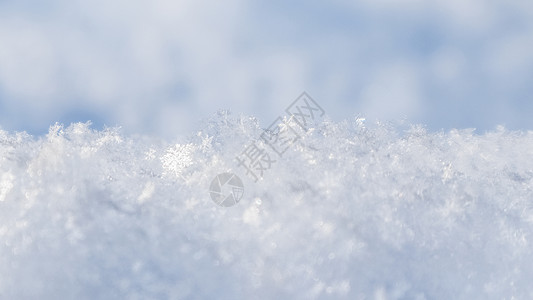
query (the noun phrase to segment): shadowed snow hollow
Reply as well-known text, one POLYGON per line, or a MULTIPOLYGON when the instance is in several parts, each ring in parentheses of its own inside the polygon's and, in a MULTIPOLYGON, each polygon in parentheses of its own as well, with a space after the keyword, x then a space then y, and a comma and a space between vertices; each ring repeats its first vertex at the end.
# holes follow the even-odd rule
POLYGON ((431 133, 418 126, 407 128, 381 124, 366 125, 359 120, 337 123, 325 122, 307 132, 256 182, 235 162, 235 158, 249 142, 258 138, 262 130, 253 118, 222 116, 211 119, 200 132, 176 144, 142 137, 124 136, 114 129, 95 131, 87 124, 74 124, 68 127, 52 126, 47 137, 35 138, 23 133, 0 133, 0 298, 5 299, 351 299, 440 299, 533 298, 533 132, 509 132, 502 128, 479 136, 471 130, 431 133), (221 172, 236 172, 244 182, 244 197, 236 206, 219 207, 209 197, 210 181, 221 172))

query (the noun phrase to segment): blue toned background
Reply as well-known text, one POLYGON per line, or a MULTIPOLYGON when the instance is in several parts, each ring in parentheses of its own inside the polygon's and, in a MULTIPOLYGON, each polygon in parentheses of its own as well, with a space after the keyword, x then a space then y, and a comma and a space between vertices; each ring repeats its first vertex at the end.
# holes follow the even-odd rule
POLYGON ((0 126, 5 130, 45 133, 51 123, 93 120, 95 127, 121 125, 126 132, 155 135, 169 138, 188 133, 199 126, 198 122, 220 109, 257 116, 263 125, 268 125, 303 89, 310 93, 335 121, 362 114, 370 119, 391 120, 407 118, 411 121, 425 123, 430 130, 473 127, 481 131, 490 130, 500 123, 511 129, 533 129, 533 1, 444 0, 436 1, 409 0, 319 1, 210 1, 175 0, 138 1, 46 1, 25 0, 19 1, 0 1, 0 126))

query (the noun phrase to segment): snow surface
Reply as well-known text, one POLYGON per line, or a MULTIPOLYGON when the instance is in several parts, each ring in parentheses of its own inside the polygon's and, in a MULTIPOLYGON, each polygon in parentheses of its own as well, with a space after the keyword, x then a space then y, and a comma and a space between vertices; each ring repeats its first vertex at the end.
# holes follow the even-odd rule
POLYGON ((203 129, 187 139, 173 143, 137 136, 124 136, 119 129, 93 130, 89 124, 53 125, 45 137, 33 137, 23 133, 0 132, 0 299, 410 299, 524 299, 533 297, 533 132, 516 132, 500 128, 482 135, 470 130, 430 133, 421 126, 366 124, 361 118, 337 123, 326 121, 310 130, 256 183, 237 166, 234 159, 248 143, 260 137, 261 128, 254 118, 233 116, 222 113, 207 122, 203 129), (208 185, 218 173, 236 172, 244 180, 245 194, 240 203, 228 208, 217 206, 209 197, 208 185))

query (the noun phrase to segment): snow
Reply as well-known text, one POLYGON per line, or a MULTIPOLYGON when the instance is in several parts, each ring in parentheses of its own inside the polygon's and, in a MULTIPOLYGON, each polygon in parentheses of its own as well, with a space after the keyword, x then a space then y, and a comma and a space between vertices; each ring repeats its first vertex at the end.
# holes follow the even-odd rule
POLYGON ((533 131, 509 131, 502 127, 478 135, 472 129, 429 132, 419 125, 376 123, 369 124, 360 118, 339 122, 326 121, 302 134, 301 139, 288 150, 256 184, 236 162, 235 158, 247 144, 258 139, 262 131, 258 121, 251 117, 220 114, 208 121, 202 129, 188 138, 171 142, 140 136, 123 135, 118 127, 95 131, 88 122, 68 126, 54 125, 46 136, 34 137, 24 133, 0 132, 0 299, 376 299, 442 299, 533 298, 533 258, 533 131), (209 185, 215 175, 232 171, 242 179, 245 190, 242 200, 233 207, 220 207, 209 198, 209 185))

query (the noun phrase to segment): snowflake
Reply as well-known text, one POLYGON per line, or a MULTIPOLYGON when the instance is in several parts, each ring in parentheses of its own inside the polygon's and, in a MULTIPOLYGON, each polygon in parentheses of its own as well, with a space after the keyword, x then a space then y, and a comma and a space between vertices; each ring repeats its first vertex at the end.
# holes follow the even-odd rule
POLYGON ((171 173, 178 177, 184 178, 183 173, 187 168, 193 164, 192 156, 196 148, 193 143, 183 145, 177 144, 173 147, 167 149, 166 153, 161 157, 161 161, 164 169, 169 173, 171 173))

